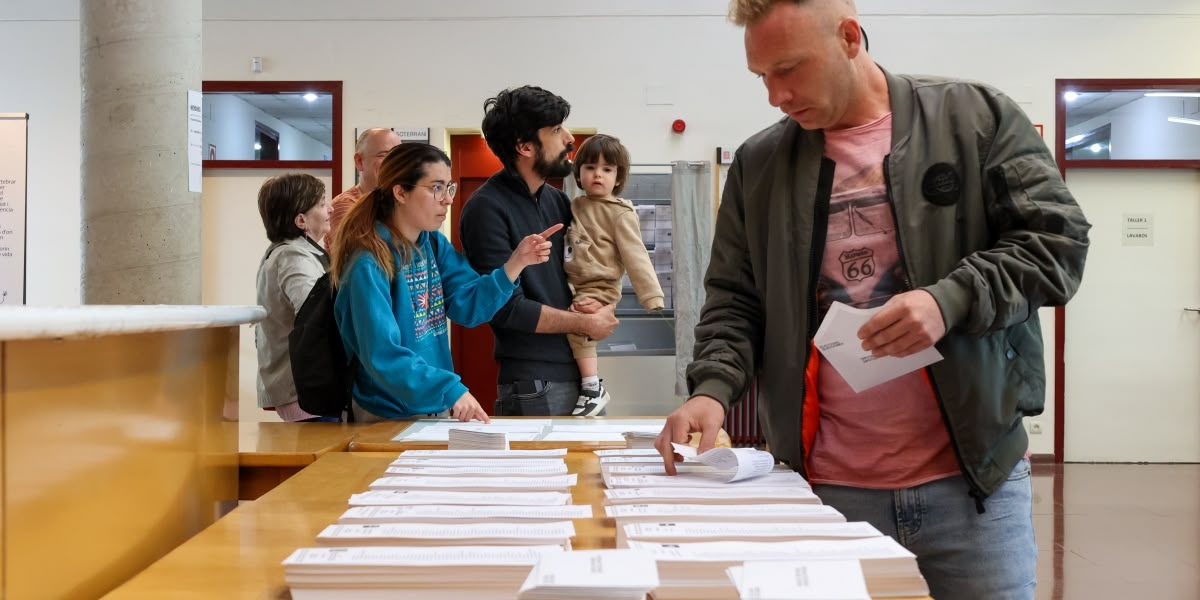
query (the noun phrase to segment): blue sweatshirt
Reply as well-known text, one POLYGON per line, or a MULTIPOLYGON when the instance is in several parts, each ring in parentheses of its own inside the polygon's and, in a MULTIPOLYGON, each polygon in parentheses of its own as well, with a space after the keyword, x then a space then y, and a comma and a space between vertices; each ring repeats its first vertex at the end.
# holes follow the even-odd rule
MULTIPOLYGON (((423 232, 416 242, 417 251, 407 265, 400 265, 399 253, 392 251, 397 276, 389 282, 385 272, 370 252, 356 251, 341 278, 334 308, 337 325, 348 356, 360 359, 353 387, 353 399, 366 411, 391 420, 447 411, 467 390, 454 370, 449 345, 447 317, 462 326, 473 327, 489 321, 510 298, 515 287, 500 266, 487 275, 479 275, 440 232, 423 232)), ((376 223, 376 231, 390 245, 392 237, 387 228, 376 223)))

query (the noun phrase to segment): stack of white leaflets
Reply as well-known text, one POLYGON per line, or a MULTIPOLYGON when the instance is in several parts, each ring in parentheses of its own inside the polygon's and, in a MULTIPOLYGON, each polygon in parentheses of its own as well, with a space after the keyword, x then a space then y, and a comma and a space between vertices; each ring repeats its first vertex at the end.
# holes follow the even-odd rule
POLYGON ((560 545, 568 549, 575 530, 571 521, 555 521, 543 523, 411 523, 334 524, 327 527, 316 537, 319 543, 330 546, 437 546, 458 545, 473 546, 544 545, 560 545))
POLYGON ((562 545, 546 546, 473 547, 463 546, 435 548, 378 547, 305 548, 294 551, 284 562, 285 578, 294 600, 340 600, 346 598, 373 600, 389 600, 399 597, 411 597, 426 600, 493 598, 500 600, 516 600, 519 587, 534 565, 544 556, 564 553, 562 545))
POLYGON ((815 523, 756 523, 734 522, 681 522, 662 521, 631 523, 617 527, 617 548, 625 548, 629 539, 651 542, 705 542, 729 540, 778 542, 783 541, 860 539, 883 536, 875 527, 865 522, 815 523))
POLYGON ((653 449, 658 433, 650 431, 625 431, 622 435, 626 443, 626 448, 631 449, 653 449))
POLYGON ((563 492, 494 492, 432 491, 396 489, 376 490, 352 495, 349 501, 350 506, 391 506, 414 505, 499 506, 559 506, 571 503, 571 494, 563 492))
POLYGON ((641 600, 660 583, 653 554, 626 550, 596 550, 543 555, 519 590, 519 600, 641 600))
POLYGON ((737 590, 740 600, 871 600, 860 561, 856 560, 815 560, 811 561, 748 561, 742 566, 729 567, 726 571, 737 590))
POLYGON ((370 484, 369 488, 373 490, 415 490, 430 491, 435 490, 459 492, 552 491, 564 492, 577 484, 577 474, 542 477, 532 477, 518 476, 512 477, 466 476, 453 477, 437 476, 391 476, 379 478, 370 484))
POLYGON ((452 428, 448 430, 448 448, 452 450, 509 450, 509 441, 506 431, 489 431, 484 429, 452 428))
POLYGON ((821 504, 803 477, 791 470, 777 465, 769 453, 751 449, 716 448, 698 456, 692 447, 674 444, 676 452, 684 457, 685 463, 676 465, 677 475, 667 476, 657 451, 629 450, 596 451, 600 455, 602 475, 606 485, 605 495, 608 505, 661 503, 682 504, 745 504, 762 503, 781 504, 788 503, 821 504))
POLYGON ((733 541, 686 543, 628 542, 630 549, 648 551, 655 555, 661 581, 654 593, 655 600, 734 600, 739 598, 738 591, 724 570, 752 561, 804 560, 860 560, 870 596, 874 598, 928 596, 928 588, 918 568, 915 556, 890 537, 880 536, 862 539, 842 540, 813 540, 782 542, 753 542, 733 541))
POLYGON ((351 507, 338 519, 338 523, 345 524, 389 523, 489 523, 498 522, 521 523, 534 523, 560 521, 575 519, 589 519, 593 517, 592 505, 572 505, 555 506, 482 506, 436 505, 372 506, 351 507))
POLYGON ((665 522, 723 522, 779 524, 794 523, 836 523, 845 522, 845 517, 834 508, 821 504, 740 504, 736 505, 716 504, 619 504, 605 507, 606 516, 614 519, 618 529, 629 523, 650 522, 658 523, 665 522))

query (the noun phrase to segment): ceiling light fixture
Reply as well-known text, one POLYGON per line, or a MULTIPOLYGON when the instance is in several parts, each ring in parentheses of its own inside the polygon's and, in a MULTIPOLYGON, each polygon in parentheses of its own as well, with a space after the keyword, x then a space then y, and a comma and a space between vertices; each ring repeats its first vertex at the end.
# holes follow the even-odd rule
POLYGON ((311 102, 315 102, 318 98, 317 94, 310 92, 303 95, 304 100, 311 102))
POLYGON ((1083 134, 1079 134, 1081 135, 1076 135, 1069 138, 1064 142, 1067 144, 1073 144, 1081 141, 1087 136, 1083 134))
POLYGON ((1064 93, 1063 98, 1068 102, 1072 102, 1080 97, 1079 92, 1069 91, 1064 93))
POLYGON ((1102 149, 1103 151, 1103 146, 1099 143, 1095 143, 1091 145, 1089 149, 1094 153, 1099 153, 1102 149))
POLYGON ((1186 124, 1191 125, 1200 126, 1200 120, 1187 118, 1177 117, 1168 117, 1167 120, 1173 123, 1186 124))

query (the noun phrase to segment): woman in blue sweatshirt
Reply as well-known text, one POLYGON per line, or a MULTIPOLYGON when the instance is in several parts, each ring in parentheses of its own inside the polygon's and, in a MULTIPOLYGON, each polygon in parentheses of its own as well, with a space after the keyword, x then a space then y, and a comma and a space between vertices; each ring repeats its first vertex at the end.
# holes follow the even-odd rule
POLYGON ((337 289, 334 312, 347 355, 358 360, 353 389, 354 418, 359 421, 377 421, 446 413, 461 421, 490 419, 454 372, 449 347, 447 318, 470 328, 486 322, 507 302, 524 267, 548 261, 551 244, 545 239, 562 227, 560 223, 540 235, 526 236, 503 266, 481 277, 440 232, 457 187, 451 181, 450 158, 435 146, 414 143, 397 146, 384 159, 377 174, 378 188, 365 194, 351 209, 334 235, 331 277, 337 289))

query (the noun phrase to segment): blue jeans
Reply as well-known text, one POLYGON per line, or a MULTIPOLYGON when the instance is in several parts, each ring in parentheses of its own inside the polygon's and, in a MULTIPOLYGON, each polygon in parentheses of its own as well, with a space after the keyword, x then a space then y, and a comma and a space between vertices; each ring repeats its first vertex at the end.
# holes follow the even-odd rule
POLYGON ((1033 600, 1035 591, 1037 553, 1032 520, 1031 470, 1029 460, 1021 460, 1000 489, 984 501, 985 512, 980 515, 963 476, 955 476, 902 490, 876 490, 829 485, 813 485, 814 492, 827 504, 842 512, 848 521, 868 521, 885 534, 893 537, 917 556, 919 567, 930 588, 931 595, 938 600, 1033 600))
POLYGON ((580 393, 581 381, 569 381, 565 382, 545 382, 540 392, 522 394, 516 393, 514 384, 501 384, 497 386, 497 398, 495 406, 495 416, 570 416, 580 393))

